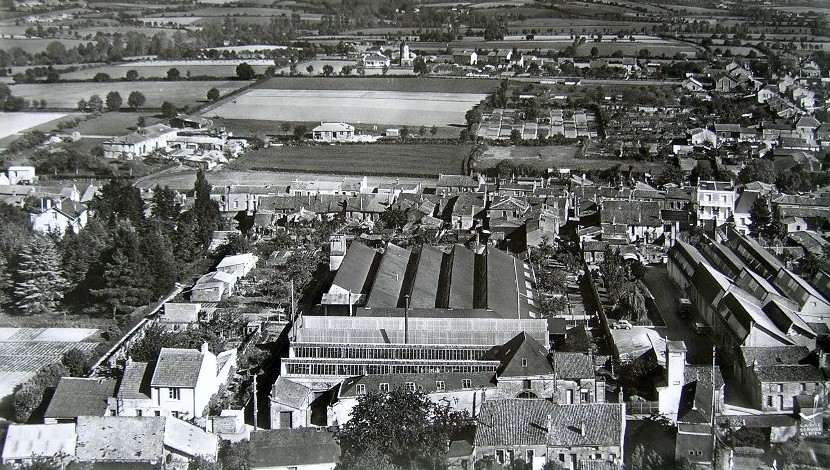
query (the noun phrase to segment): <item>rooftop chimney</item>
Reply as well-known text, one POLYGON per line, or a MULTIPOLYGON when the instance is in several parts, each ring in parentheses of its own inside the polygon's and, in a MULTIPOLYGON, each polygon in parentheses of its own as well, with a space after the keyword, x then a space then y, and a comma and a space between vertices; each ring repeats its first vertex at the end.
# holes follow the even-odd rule
POLYGON ((586 427, 586 423, 583 419, 582 421, 581 419, 579 427, 579 432, 581 436, 585 436, 586 434, 587 429, 586 427))

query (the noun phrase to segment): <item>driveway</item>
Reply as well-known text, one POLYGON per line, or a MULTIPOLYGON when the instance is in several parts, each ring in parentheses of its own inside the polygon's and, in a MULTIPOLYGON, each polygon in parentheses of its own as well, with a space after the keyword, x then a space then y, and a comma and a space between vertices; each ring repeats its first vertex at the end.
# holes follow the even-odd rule
POLYGON ((675 341, 684 341, 687 349, 687 363, 692 365, 705 364, 711 364, 713 343, 708 336, 696 334, 692 328, 693 323, 700 320, 691 315, 687 320, 679 317, 678 299, 684 297, 684 293, 674 283, 669 277, 665 266, 651 266, 646 268, 646 272, 643 281, 654 297, 655 303, 665 323, 665 328, 654 328, 670 340, 675 341))

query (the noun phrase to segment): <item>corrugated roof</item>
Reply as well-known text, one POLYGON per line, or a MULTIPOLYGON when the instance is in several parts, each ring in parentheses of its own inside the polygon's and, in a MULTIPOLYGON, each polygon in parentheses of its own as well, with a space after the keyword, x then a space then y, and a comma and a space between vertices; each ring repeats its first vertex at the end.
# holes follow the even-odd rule
POLYGON ((435 308, 439 289, 439 281, 444 257, 444 253, 435 247, 426 244, 422 246, 419 256, 417 268, 411 294, 410 303, 410 308, 435 308))
POLYGON ((379 265, 369 296, 367 304, 370 307, 397 307, 401 296, 401 291, 407 271, 411 255, 411 251, 400 247, 390 242, 387 245, 379 265))
POLYGON ((358 242, 353 242, 348 248, 345 256, 333 282, 333 286, 337 286, 344 291, 350 291, 356 294, 363 293, 373 264, 378 253, 374 250, 363 244, 358 242))
POLYGON ((455 309, 470 309, 474 308, 474 290, 475 268, 475 254, 463 246, 458 244, 454 246, 453 253, 449 291, 449 296, 448 307, 455 309))
POLYGON ((492 381, 493 373, 456 373, 449 372, 443 373, 397 374, 376 374, 349 378, 343 381, 338 394, 342 397, 357 397, 357 384, 363 384, 367 393, 380 391, 380 383, 387 384, 390 390, 400 387, 405 387, 407 383, 414 383, 417 390, 427 393, 450 392, 472 389, 479 390, 485 388, 493 388, 497 387, 492 381), (470 380, 470 386, 465 388, 463 380, 470 380), (443 383, 443 389, 439 391, 438 386, 439 381, 443 383))
POLYGON ((250 437, 251 457, 250 462, 252 467, 256 468, 265 467, 297 467, 306 465, 325 464, 335 465, 340 456, 340 448, 333 434, 326 430, 312 429, 273 429, 262 431, 253 432, 250 437))
POLYGON ((197 382, 204 358, 200 351, 191 349, 162 348, 151 380, 152 387, 179 387, 190 388, 195 387, 197 382))
POLYGON ((107 408, 107 399, 114 396, 116 381, 112 379, 84 378, 62 377, 59 381, 54 393, 43 418, 75 418, 79 416, 104 416, 107 408))

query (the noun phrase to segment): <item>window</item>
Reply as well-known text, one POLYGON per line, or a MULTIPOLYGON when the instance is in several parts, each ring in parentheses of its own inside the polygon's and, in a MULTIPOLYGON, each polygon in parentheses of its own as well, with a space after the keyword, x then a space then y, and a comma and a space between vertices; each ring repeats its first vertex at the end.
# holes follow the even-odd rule
POLYGON ((436 381, 436 391, 441 392, 445 391, 445 382, 443 381, 436 381))
POLYGON ((387 383, 380 383, 379 386, 379 391, 383 393, 388 393, 389 391, 389 384, 387 383))
POLYGON ((357 388, 356 386, 358 396, 359 395, 365 395, 366 393, 366 389, 365 384, 357 384, 357 388))
POLYGON ((139 410, 141 409, 137 410, 136 411, 136 416, 138 417, 142 417, 143 415, 143 410, 139 410))
POLYGON ((805 392, 807 388, 807 384, 805 383, 801 383, 800 386, 800 391, 805 392))
POLYGON ((767 396, 766 402, 766 406, 768 407, 772 407, 773 405, 773 397, 771 396, 767 396))
POLYGON ((521 362, 522 367, 527 367, 528 365, 527 359, 522 357, 521 362))
POLYGON ((524 379, 523 382, 523 388, 526 389, 531 389, 532 387, 532 383, 530 379, 524 379))
POLYGON ((534 453, 535 453, 533 449, 527 449, 526 451, 526 455, 525 462, 528 464, 532 465, 533 463, 534 453))
POLYGON ((776 384, 775 392, 783 392, 783 384, 776 384))
POLYGON ((495 451, 496 460, 498 464, 503 465, 505 462, 505 451, 500 449, 495 451))
POLYGON ((406 391, 412 393, 416 391, 415 383, 413 382, 406 382, 405 385, 406 391))
POLYGON ((581 402, 586 403, 589 401, 589 393, 586 391, 582 391, 580 394, 580 398, 581 402))
POLYGON ((175 400, 180 400, 180 389, 176 388, 169 388, 168 391, 169 398, 175 400))
POLYGON ((472 388, 471 381, 471 379, 462 379, 462 388, 467 389, 468 389, 472 388))
POLYGON ((171 414, 174 418, 179 418, 180 416, 180 415, 179 411, 172 411, 171 414))

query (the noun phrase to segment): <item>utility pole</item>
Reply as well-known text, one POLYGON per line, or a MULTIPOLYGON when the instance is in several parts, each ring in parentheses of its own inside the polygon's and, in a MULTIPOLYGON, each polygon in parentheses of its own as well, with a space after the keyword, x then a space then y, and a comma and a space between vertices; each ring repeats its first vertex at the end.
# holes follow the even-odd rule
POLYGON ((404 323, 404 344, 408 344, 409 335, 408 334, 408 325, 409 313, 410 295, 405 295, 405 300, 404 323))
POLYGON ((712 345, 712 357, 711 380, 712 391, 711 402, 711 420, 712 442, 712 458, 713 470, 717 468, 716 439, 716 379, 715 369, 716 367, 716 346, 712 345))
POLYGON ((254 431, 258 431, 258 408, 257 385, 257 377, 256 373, 253 377, 253 421, 254 431))

